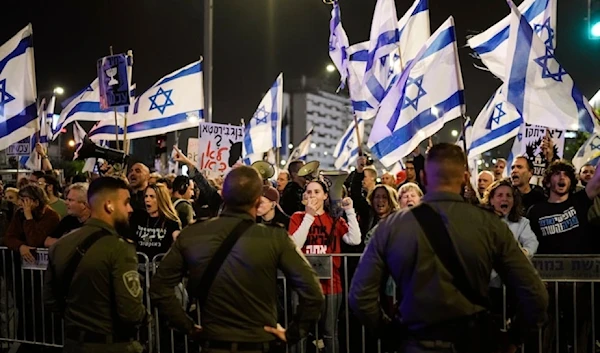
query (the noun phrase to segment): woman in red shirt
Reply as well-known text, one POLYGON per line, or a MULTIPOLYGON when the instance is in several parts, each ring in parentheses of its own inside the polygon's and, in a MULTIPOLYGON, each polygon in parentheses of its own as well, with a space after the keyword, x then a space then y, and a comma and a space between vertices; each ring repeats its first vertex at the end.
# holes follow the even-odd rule
MULTIPOLYGON (((306 187, 304 195, 306 203, 305 212, 295 212, 290 219, 289 231, 295 243, 305 255, 326 254, 340 254, 340 239, 350 245, 358 245, 361 241, 361 233, 351 198, 345 198, 342 202, 342 206, 346 214, 348 221, 341 218, 333 218, 328 211, 328 192, 327 187, 322 181, 311 181, 306 187)), ((339 347, 337 336, 337 321, 342 299, 342 290, 341 279, 339 270, 341 262, 340 257, 334 256, 332 260, 332 280, 321 280, 322 289, 326 297, 324 310, 319 321, 319 331, 322 335, 326 353, 339 352, 339 347)), ((328 257, 324 260, 329 261, 328 257)))

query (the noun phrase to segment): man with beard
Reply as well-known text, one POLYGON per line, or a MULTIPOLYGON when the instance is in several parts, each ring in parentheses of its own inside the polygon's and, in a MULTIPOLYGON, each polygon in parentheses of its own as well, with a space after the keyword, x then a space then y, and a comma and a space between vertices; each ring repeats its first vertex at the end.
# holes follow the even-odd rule
POLYGON ((64 318, 64 352, 142 352, 142 346, 135 339, 138 326, 147 318, 146 311, 142 303, 142 288, 139 280, 137 255, 134 245, 122 237, 128 226, 129 215, 132 211, 128 186, 123 180, 110 177, 102 177, 92 182, 89 187, 88 200, 91 210, 91 216, 81 228, 63 237, 50 248, 48 269, 45 280, 44 294, 46 307, 64 318))
POLYGON ((531 222, 532 229, 538 238, 539 242, 538 254, 588 254, 597 252, 595 236, 587 216, 593 201, 600 192, 600 173, 596 173, 586 185, 585 189, 575 192, 577 180, 573 166, 563 161, 554 161, 547 169, 544 176, 543 183, 550 195, 547 200, 532 206, 527 215, 531 222))
POLYGON ((128 179, 130 184, 131 196, 131 207, 136 210, 145 210, 144 196, 146 188, 148 187, 150 176, 150 172, 148 167, 141 163, 135 163, 131 168, 128 175, 128 179))
POLYGON ((529 183, 532 177, 533 165, 531 161, 526 156, 517 156, 515 159, 511 168, 511 175, 512 185, 518 189, 521 194, 524 211, 527 212, 531 206, 544 201, 545 197, 543 189, 541 187, 529 183))

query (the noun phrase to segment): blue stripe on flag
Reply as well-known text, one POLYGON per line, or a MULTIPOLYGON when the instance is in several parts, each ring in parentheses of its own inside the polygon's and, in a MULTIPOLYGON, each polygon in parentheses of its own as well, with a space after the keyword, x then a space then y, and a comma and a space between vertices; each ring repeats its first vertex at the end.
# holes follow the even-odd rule
POLYGON ((372 68, 375 61, 375 57, 377 50, 381 48, 398 42, 399 40, 399 32, 397 28, 396 30, 392 31, 387 31, 379 35, 375 49, 369 53, 369 57, 367 63, 366 71, 368 71, 372 68))
POLYGON ((367 62, 369 58, 369 54, 368 50, 360 50, 350 55, 349 60, 352 61, 363 62, 367 62))
POLYGON ((251 122, 249 122, 249 124, 245 126, 244 142, 244 146, 246 151, 246 155, 250 155, 254 153, 251 135, 250 132, 250 128, 251 122))
MULTIPOLYGON (((487 41, 474 48, 473 49, 479 54, 485 54, 493 51, 501 44, 508 39, 510 30, 510 26, 506 26, 499 32, 487 41)), ((541 13, 545 11, 548 6, 549 0, 536 0, 531 7, 524 12, 523 15, 525 18, 531 20, 538 16, 541 13)))
POLYGON ((491 141, 509 133, 515 129, 518 129, 523 122, 522 117, 508 124, 502 126, 494 130, 480 138, 472 142, 470 149, 473 149, 491 141))
POLYGON ((523 115, 524 96, 529 59, 531 53, 532 37, 534 34, 524 16, 520 16, 519 21, 519 35, 517 36, 516 47, 514 54, 514 58, 507 84, 507 101, 513 104, 519 113, 523 115))
MULTIPOLYGON (((371 150, 379 159, 391 153, 399 147, 410 141, 419 131, 425 128, 440 118, 431 112, 431 107, 416 116, 410 122, 393 132, 391 136, 386 137, 372 147, 371 150)), ((463 104, 464 104, 464 93, 462 90, 456 92, 443 102, 440 103, 435 106, 438 112, 447 112, 463 104)))
MULTIPOLYGON (((277 130, 279 118, 277 110, 278 105, 277 104, 277 99, 278 89, 271 89, 272 109, 273 110, 270 115, 271 127, 272 131, 271 136, 272 134, 272 145, 273 147, 277 147, 277 138, 278 138, 277 134, 278 128, 277 130)), ((276 81, 276 86, 279 86, 279 82, 276 81)))
POLYGON ((172 81, 182 77, 194 74, 196 74, 202 71, 201 62, 199 62, 194 65, 186 69, 182 70, 181 70, 173 75, 165 78, 153 86, 154 87, 160 86, 161 85, 172 81))
POLYGON ((369 76, 366 85, 369 91, 375 99, 379 102, 384 98, 386 90, 384 88, 380 83, 377 78, 373 76, 369 76))
POLYGON ((584 128, 586 132, 593 133, 594 129, 594 124, 593 120, 596 117, 591 116, 587 108, 584 103, 584 98, 581 92, 580 92, 573 83, 572 93, 572 97, 576 105, 578 111, 579 125, 579 129, 584 128))
POLYGON ((428 9, 427 0, 420 0, 418 4, 414 11, 413 10, 412 16, 414 16, 421 12, 429 10, 428 9))
MULTIPOLYGON (((129 133, 141 132, 147 130, 162 128, 172 125, 188 121, 187 120, 188 113, 181 113, 168 117, 146 121, 144 121, 128 126, 127 131, 129 133)), ((106 125, 100 127, 89 134, 90 137, 101 133, 110 134, 114 135, 115 131, 114 125, 106 125)), ((203 110, 198 111, 200 119, 204 118, 203 114, 203 110)), ((123 128, 119 126, 119 134, 123 134, 123 128)))
POLYGON ((348 157, 344 163, 341 167, 340 169, 344 169, 348 167, 352 158, 353 158, 358 155, 358 148, 354 148, 356 149, 353 149, 348 157))
POLYGON ((0 61, 0 71, 1 73, 8 63, 8 62, 17 57, 25 53, 28 48, 33 46, 32 45, 32 38, 33 37, 29 36, 27 37, 22 39, 19 43, 16 48, 1 60, 0 61))
POLYGON ((26 125, 32 121, 37 119, 37 108, 35 103, 28 106, 22 111, 18 114, 4 122, 0 122, 0 136, 3 137, 7 136, 22 127, 26 125))
POLYGON ((366 101, 352 101, 352 107, 355 112, 364 112, 368 110, 369 109, 373 109, 373 107, 366 101))
POLYGON ((433 43, 431 43, 423 55, 418 61, 421 61, 441 50, 447 46, 453 44, 456 40, 455 35, 455 31, 454 26, 451 26, 438 35, 433 43))

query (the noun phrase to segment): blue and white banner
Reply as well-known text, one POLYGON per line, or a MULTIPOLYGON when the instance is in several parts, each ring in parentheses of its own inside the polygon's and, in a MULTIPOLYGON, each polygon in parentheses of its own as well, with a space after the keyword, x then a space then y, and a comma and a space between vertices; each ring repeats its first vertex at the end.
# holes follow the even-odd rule
MULTIPOLYGON (((202 61, 196 61, 162 78, 145 92, 137 98, 130 108, 128 114, 127 139, 134 139, 162 134, 183 129, 197 127, 203 116, 204 103, 203 90, 202 61)), ((93 141, 103 140, 114 141, 115 137, 114 119, 104 119, 91 130, 88 135, 93 141)), ((119 138, 123 138, 123 121, 119 118, 119 138)))
MULTIPOLYGON (((510 21, 510 14, 487 30, 469 39, 468 44, 479 56, 482 61, 492 74, 504 81, 506 77, 506 68, 508 56, 508 44, 510 21)), ((519 10, 523 15, 526 21, 534 28, 535 32, 547 46, 554 49, 556 45, 556 4, 557 0, 526 0, 519 6, 519 10)))
POLYGON ((524 120, 513 105, 505 101, 504 96, 501 94, 502 86, 496 90, 478 116, 473 125, 471 138, 467 139, 468 157, 472 158, 503 144, 515 136, 524 120))
POLYGON ((587 163, 591 164, 596 166, 600 158, 600 134, 594 132, 586 141, 580 148, 573 158, 572 161, 573 166, 575 167, 577 172, 587 163))
POLYGON ((381 105, 369 137, 368 145, 384 166, 388 167, 414 150, 420 142, 439 131, 446 123, 464 114, 464 89, 458 54, 453 18, 451 16, 430 38, 420 52, 404 71, 396 84, 386 96, 381 105))
POLYGON ((395 62, 394 73, 400 74, 403 68, 413 59, 414 59, 430 37, 431 35, 428 2, 427 0, 415 0, 413 4, 398 22, 399 34, 399 43, 400 53, 397 48, 392 54, 399 55, 400 62, 395 62))
POLYGON ((245 133, 243 145, 243 154, 244 158, 253 154, 261 154, 273 148, 277 148, 281 147, 281 129, 283 114, 283 74, 280 73, 270 90, 265 94, 252 118, 245 127, 245 133))
POLYGON ((329 49, 329 55, 340 74, 340 88, 344 88, 345 83, 348 75, 348 57, 347 50, 349 46, 348 38, 345 31, 342 26, 341 19, 341 14, 339 4, 340 3, 336 0, 333 5, 331 15, 330 26, 329 49))
POLYGON ((314 129, 312 127, 307 134, 297 146, 293 150, 288 158, 288 164, 294 160, 306 160, 310 149, 310 146, 314 129))
POLYGON ((352 163, 358 158, 360 147, 359 142, 363 142, 364 132, 364 120, 359 118, 356 125, 354 121, 351 121, 348 127, 337 144, 334 150, 333 156, 335 160, 334 163, 336 169, 347 170, 352 163), (358 135, 356 130, 358 126, 358 135))
MULTIPOLYGON (((19 163, 26 168, 32 170, 36 171, 41 170, 41 159, 39 155, 36 150, 36 146, 38 142, 42 139, 42 131, 44 124, 45 111, 44 110, 46 103, 45 97, 39 104, 37 114, 38 117, 36 126, 35 131, 30 137, 28 142, 29 144, 30 155, 24 155, 19 158, 19 163)), ((42 142, 42 146, 47 149, 47 138, 44 144, 42 142)))
POLYGON ((369 46, 369 42, 365 41, 351 46, 348 48, 347 53, 349 59, 348 66, 348 88, 353 112, 358 118, 366 120, 372 119, 376 114, 379 104, 372 105, 369 101, 371 95, 367 87, 363 86, 363 82, 367 63, 369 46))
MULTIPOLYGON (((53 132, 53 139, 56 139, 62 129, 74 121, 105 121, 110 122, 114 125, 114 110, 101 110, 100 101, 99 82, 97 77, 92 83, 62 103, 63 109, 60 114, 56 127, 53 132)), ((124 109, 117 110, 117 116, 122 119, 124 115, 124 109)), ((114 129, 113 131, 113 141, 114 139, 114 129)))
POLYGON ((39 126, 36 101, 36 81, 34 67, 34 59, 32 37, 32 27, 30 23, 0 47, 0 150, 4 150, 9 146, 35 134, 39 126))
POLYGON ((525 17, 523 17, 512 1, 508 0, 512 10, 510 32, 508 43, 508 53, 506 79, 502 92, 508 102, 514 105, 527 123, 563 130, 577 130, 589 132, 600 131, 597 120, 587 100, 575 86, 571 77, 559 63, 554 54, 554 50, 549 47, 537 36, 525 17))

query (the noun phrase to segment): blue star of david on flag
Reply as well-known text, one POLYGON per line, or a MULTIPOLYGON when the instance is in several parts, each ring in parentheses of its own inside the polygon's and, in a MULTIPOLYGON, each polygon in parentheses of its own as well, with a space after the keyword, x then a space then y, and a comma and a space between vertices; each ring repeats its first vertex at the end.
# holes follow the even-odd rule
POLYGON ((160 87, 157 92, 153 95, 149 97, 151 104, 149 111, 156 109, 162 114, 164 114, 164 112, 168 106, 173 106, 174 104, 172 100, 171 99, 171 95, 174 89, 164 90, 160 87), (164 102, 161 104, 157 104, 157 98, 160 96, 164 96, 165 98, 164 102))
POLYGON ((418 103, 420 98, 424 97, 427 93, 422 87, 424 74, 414 79, 410 77, 407 79, 407 83, 406 88, 408 89, 411 85, 415 85, 418 89, 417 95, 413 100, 405 95, 403 104, 401 109, 404 109, 410 106, 417 110, 418 110, 418 103))
POLYGON ((566 75, 567 73, 563 68, 558 62, 555 57, 552 49, 546 46, 545 51, 545 55, 538 58, 534 59, 535 62, 542 67, 542 78, 550 78, 558 82, 562 82, 562 76, 566 75), (557 72, 551 72, 549 65, 549 61, 554 60, 558 66, 557 72))
POLYGON ((554 49, 554 39, 555 33, 551 26, 550 21, 550 17, 549 17, 541 24, 534 24, 534 28, 535 33, 543 39, 543 31, 545 30, 547 34, 547 39, 543 42, 547 45, 546 46, 551 48, 554 49))
POLYGON ((518 133, 517 136, 518 141, 522 141, 523 137, 523 134, 522 133, 518 133))
POLYGON ((593 139, 590 144, 590 147, 592 151, 596 150, 600 150, 600 138, 598 137, 597 137, 593 139))
POLYGON ((353 147, 352 147, 354 143, 353 137, 351 137, 347 140, 346 145, 346 150, 351 151, 353 147))
POLYGON ((496 124, 500 124, 500 119, 507 114, 506 113, 502 108, 503 106, 503 102, 496 104, 492 113, 486 125, 486 129, 491 130, 492 128, 492 122, 496 124))
POLYGON ((0 117, 4 117, 4 106, 8 103, 14 100, 15 98, 6 91, 6 79, 2 79, 4 80, 0 80, 0 117))
POLYGON ((255 113, 253 117, 255 120, 256 118, 256 125, 265 124, 267 124, 267 118, 269 114, 266 110, 264 106, 260 106, 255 113))

